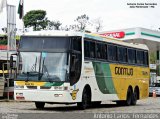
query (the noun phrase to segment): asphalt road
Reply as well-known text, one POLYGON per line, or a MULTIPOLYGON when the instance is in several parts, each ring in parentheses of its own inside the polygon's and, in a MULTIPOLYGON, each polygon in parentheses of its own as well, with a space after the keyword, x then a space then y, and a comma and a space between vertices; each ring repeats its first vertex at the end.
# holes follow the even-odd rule
POLYGON ((160 117, 160 97, 152 98, 154 97, 149 97, 149 98, 141 100, 138 101, 136 106, 118 106, 113 102, 102 102, 102 104, 100 106, 96 107, 92 107, 88 109, 84 110, 79 110, 76 105, 77 104, 71 105, 61 105, 57 104, 49 105, 51 104, 46 104, 44 109, 42 110, 37 110, 33 102, 23 102, 9 101, 11 102, 0 101, 0 119, 2 118, 3 119, 34 119, 51 119, 49 118, 56 119, 63 119, 68 118, 72 119, 91 118, 106 118, 110 119, 114 118, 121 118, 125 119, 130 118, 141 118, 147 115, 151 119, 159 119, 160 117), (137 114, 142 114, 140 115, 135 115, 137 114), (118 113, 118 117, 117 116, 118 113))

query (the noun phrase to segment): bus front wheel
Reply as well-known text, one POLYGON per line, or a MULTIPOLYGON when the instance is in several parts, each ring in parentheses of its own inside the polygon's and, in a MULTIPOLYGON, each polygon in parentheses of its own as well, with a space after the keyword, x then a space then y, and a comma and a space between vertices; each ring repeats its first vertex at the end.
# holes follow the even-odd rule
POLYGON ((87 91, 86 87, 83 91, 82 98, 82 102, 77 103, 77 105, 80 109, 84 110, 89 106, 91 101, 91 97, 89 91, 87 91))
POLYGON ((43 102, 35 102, 35 105, 37 109, 44 109, 45 103, 43 102))

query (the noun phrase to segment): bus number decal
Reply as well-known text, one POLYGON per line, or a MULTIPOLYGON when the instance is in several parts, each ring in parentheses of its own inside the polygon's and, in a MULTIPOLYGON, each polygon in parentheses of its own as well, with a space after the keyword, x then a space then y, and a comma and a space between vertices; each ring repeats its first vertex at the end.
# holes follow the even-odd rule
POLYGON ((148 76, 149 73, 146 71, 142 71, 142 75, 147 76, 148 76))

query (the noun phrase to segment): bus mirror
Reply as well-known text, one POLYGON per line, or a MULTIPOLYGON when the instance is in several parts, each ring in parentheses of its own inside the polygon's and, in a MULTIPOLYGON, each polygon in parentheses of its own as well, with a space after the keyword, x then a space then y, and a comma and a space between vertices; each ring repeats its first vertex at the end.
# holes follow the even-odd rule
POLYGON ((13 68, 13 56, 11 54, 10 59, 10 68, 13 68))

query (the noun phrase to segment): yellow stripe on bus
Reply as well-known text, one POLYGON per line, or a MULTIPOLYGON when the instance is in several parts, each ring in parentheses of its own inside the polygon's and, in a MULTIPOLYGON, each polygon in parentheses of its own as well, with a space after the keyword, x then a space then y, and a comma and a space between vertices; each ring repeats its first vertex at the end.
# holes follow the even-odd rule
POLYGON ((21 81, 16 81, 16 83, 15 81, 16 85, 21 86, 44 86, 46 82, 37 82, 27 81, 29 82, 21 81))

